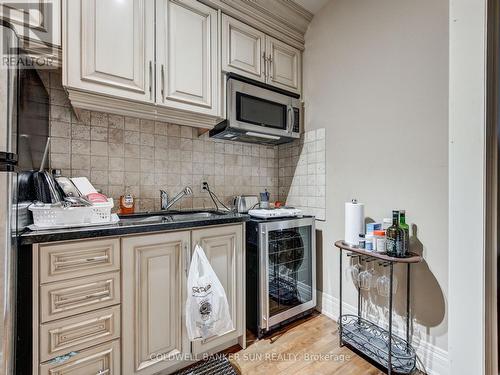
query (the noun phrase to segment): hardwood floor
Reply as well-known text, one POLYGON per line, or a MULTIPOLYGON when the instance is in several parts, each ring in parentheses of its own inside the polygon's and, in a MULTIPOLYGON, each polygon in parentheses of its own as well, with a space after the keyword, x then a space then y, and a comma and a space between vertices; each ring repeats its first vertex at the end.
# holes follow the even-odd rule
POLYGON ((377 375, 383 373, 347 348, 340 348, 337 331, 337 325, 334 321, 323 315, 317 314, 287 327, 284 331, 275 333, 269 337, 256 341, 251 338, 247 342, 247 349, 229 354, 230 359, 242 375, 266 374, 273 375, 283 374, 290 375, 377 375))

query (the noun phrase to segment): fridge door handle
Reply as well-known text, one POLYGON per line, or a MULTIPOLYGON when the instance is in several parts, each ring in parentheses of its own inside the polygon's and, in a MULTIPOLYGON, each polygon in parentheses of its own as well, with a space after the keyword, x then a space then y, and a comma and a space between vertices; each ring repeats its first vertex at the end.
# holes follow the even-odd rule
POLYGON ((1 323, 3 334, 3 345, 0 351, 4 355, 0 357, 0 367, 5 370, 5 373, 13 373, 14 361, 15 323, 16 306, 15 302, 16 294, 16 261, 17 253, 15 236, 17 230, 15 222, 15 214, 13 206, 16 204, 15 199, 15 187, 17 184, 17 175, 13 172, 0 172, 0 212, 2 212, 0 219, 0 266, 3 276, 0 280, 0 287, 3 291, 0 295, 0 313, 2 317, 1 323))
POLYGON ((262 224, 259 229, 260 233, 260 276, 260 284, 259 288, 260 300, 261 312, 260 310, 261 318, 261 322, 260 326, 267 331, 270 327, 269 322, 269 272, 268 274, 269 263, 268 231, 262 224))
MULTIPOLYGON (((18 151, 16 138, 18 131, 16 118, 18 117, 17 110, 19 95, 19 71, 18 67, 12 66, 3 66, 0 72, 0 84, 2 88, 2 93, 0 96, 0 119, 1 123, 0 130, 0 161, 4 163, 15 162, 18 151)), ((0 26, 2 39, 2 51, 17 61, 18 38, 13 30, 5 26, 0 26)))

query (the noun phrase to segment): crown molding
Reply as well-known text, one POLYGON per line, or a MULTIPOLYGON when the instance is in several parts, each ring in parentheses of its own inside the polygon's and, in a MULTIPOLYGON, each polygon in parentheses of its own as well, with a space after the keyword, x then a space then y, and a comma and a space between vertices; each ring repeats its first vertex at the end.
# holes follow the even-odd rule
POLYGON ((199 0, 212 7, 219 9, 224 13, 228 15, 252 26, 271 36, 297 48, 304 50, 304 35, 314 15, 292 0, 199 0))
MULTIPOLYGON (((292 0, 273 0, 276 2, 282 3, 284 7, 285 6, 291 9, 296 13, 300 15, 306 20, 307 20, 307 25, 312 21, 314 14, 309 11, 303 7, 299 4, 292 0)), ((307 26, 304 32, 304 34, 307 29, 307 26)))

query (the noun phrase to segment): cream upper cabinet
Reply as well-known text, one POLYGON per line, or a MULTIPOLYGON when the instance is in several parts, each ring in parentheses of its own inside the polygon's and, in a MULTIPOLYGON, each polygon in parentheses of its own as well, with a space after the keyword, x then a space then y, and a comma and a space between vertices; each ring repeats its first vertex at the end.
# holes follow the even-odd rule
POLYGON ((14 27, 19 36, 30 41, 41 42, 49 46, 61 47, 61 0, 8 0, 1 3, 0 10, 0 17, 9 21, 14 27))
POLYGON ((265 82, 265 34, 256 29, 226 15, 222 15, 222 69, 226 72, 234 72, 253 79, 265 82))
POLYGON ((244 291, 243 240, 242 225, 232 225, 234 226, 218 227, 195 230, 192 233, 192 242, 193 248, 197 243, 203 248, 210 263, 225 290, 228 301, 231 316, 233 321, 234 329, 222 335, 200 341, 193 342, 193 353, 198 354, 206 352, 210 352, 221 345, 239 337, 243 334, 245 328, 244 317, 244 291))
POLYGON ((301 51, 269 36, 266 39, 266 49, 269 69, 268 76, 268 83, 286 90, 297 92, 300 92, 301 88, 301 51))
POLYGON ((220 79, 218 11, 211 8, 195 0, 159 0, 157 6, 157 105, 216 116, 220 115, 220 79))
POLYGON ((125 98, 145 102, 154 102, 154 0, 72 0, 65 2, 63 53, 63 83, 68 87, 95 93, 125 98))
POLYGON ((122 240, 122 351, 122 374, 137 374, 146 375, 177 367, 182 364, 179 357, 190 352, 190 344, 185 331, 184 307, 186 292, 186 274, 190 243, 190 231, 148 235, 126 238, 122 240))
POLYGON ((227 15, 222 15, 222 71, 227 72, 233 72, 243 76, 257 80, 282 89, 300 94, 301 90, 302 71, 301 60, 301 51, 246 24, 227 15))

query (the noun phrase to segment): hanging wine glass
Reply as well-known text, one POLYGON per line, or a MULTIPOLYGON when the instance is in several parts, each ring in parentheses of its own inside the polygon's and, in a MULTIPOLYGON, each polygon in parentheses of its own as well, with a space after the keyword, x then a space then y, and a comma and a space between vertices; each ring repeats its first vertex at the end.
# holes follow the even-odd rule
POLYGON ((359 283, 359 287, 364 290, 368 291, 372 288, 373 284, 374 273, 373 262, 371 268, 371 269, 360 272, 358 276, 359 283))
POLYGON ((350 278, 355 286, 359 288, 359 283, 358 279, 359 275, 362 269, 362 266, 359 261, 359 257, 355 257, 357 261, 356 262, 355 264, 351 264, 346 270, 346 278, 350 278))
MULTIPOLYGON (((379 277, 378 277, 376 282, 376 286, 378 294, 383 297, 389 297, 390 285, 390 279, 387 275, 383 275, 379 277)), ((393 291, 392 289, 393 294, 396 294, 398 285, 398 281, 396 277, 393 277, 393 291)))

